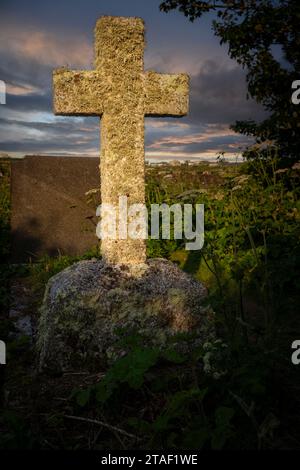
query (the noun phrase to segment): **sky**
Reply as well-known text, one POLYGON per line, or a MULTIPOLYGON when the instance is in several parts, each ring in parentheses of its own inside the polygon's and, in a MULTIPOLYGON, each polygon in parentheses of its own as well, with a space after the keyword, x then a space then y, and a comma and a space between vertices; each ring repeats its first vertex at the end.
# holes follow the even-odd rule
POLYGON ((0 152, 14 156, 33 154, 43 155, 98 156, 101 143, 99 117, 66 117, 54 116, 52 106, 52 71, 63 66, 73 69, 93 69, 93 32, 96 21, 102 15, 143 17, 146 27, 145 70, 152 70, 162 73, 188 73, 190 77, 190 113, 184 118, 145 118, 145 152, 147 161, 214 159, 222 151, 229 160, 235 159, 250 142, 248 138, 235 133, 228 127, 237 120, 248 119, 262 119, 264 115, 263 109, 252 100, 248 100, 244 70, 227 56, 227 46, 221 46, 213 33, 211 24, 213 17, 209 14, 191 24, 180 12, 163 13, 159 11, 159 0, 0 0, 0 79, 6 83, 6 105, 0 105, 0 152))

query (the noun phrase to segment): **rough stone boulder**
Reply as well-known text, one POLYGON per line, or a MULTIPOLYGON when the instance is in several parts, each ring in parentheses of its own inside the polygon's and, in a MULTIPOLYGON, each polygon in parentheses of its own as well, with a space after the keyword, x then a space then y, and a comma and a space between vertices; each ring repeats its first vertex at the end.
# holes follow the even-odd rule
POLYGON ((101 365, 127 352, 118 348, 120 330, 126 336, 138 332, 144 339, 145 345, 163 348, 171 335, 175 343, 179 333, 191 332, 198 342, 206 341, 213 333, 213 314, 210 308, 203 306, 203 301, 206 296, 206 288, 172 263, 162 259, 149 259, 146 264, 136 266, 134 272, 125 265, 111 266, 100 260, 93 259, 78 262, 54 276, 49 281, 45 292, 38 329, 37 344, 40 369, 66 370, 71 368, 97 364, 101 365))

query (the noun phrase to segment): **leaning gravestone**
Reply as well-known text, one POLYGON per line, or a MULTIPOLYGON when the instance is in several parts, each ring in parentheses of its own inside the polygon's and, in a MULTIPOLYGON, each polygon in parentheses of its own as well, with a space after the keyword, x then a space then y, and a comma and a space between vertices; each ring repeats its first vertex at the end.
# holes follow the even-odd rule
MULTIPOLYGON (((169 337, 177 333, 193 331, 200 342, 205 340, 212 332, 211 312, 202 305, 206 292, 205 288, 171 263, 162 259, 147 260, 145 239, 102 239, 101 248, 103 259, 79 262, 53 277, 48 283, 41 312, 38 337, 39 363, 41 368, 48 367, 63 370, 79 364, 105 360, 120 353, 116 344, 116 330, 123 329, 128 335, 137 331, 143 335, 146 344, 163 348, 169 337)), ((128 204, 145 203, 144 158, 144 117, 154 115, 184 116, 188 109, 188 75, 161 75, 154 72, 144 72, 143 60, 144 46, 144 23, 140 18, 102 17, 96 24, 96 71, 70 71, 62 68, 54 73, 54 106, 56 114, 71 115, 101 115, 101 154, 100 165, 102 202, 118 207, 119 196, 127 196, 128 204)))

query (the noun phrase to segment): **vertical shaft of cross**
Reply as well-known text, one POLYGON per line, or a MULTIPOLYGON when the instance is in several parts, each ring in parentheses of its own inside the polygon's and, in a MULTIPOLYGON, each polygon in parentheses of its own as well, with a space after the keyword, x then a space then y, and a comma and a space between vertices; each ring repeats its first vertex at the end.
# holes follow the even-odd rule
MULTIPOLYGON (((96 28, 96 68, 103 73, 110 85, 111 89, 105 104, 106 110, 101 119, 101 148, 100 163, 102 203, 111 204, 118 209, 119 196, 126 196, 128 205, 145 202, 144 136, 144 96, 143 83, 144 27, 143 20, 136 18, 121 18, 114 23, 113 35, 111 28, 111 20, 104 17, 98 21, 96 28)), ((101 250, 104 258, 111 263, 121 262, 131 264, 144 263, 146 259, 146 245, 145 240, 132 240, 128 236, 126 240, 119 238, 115 240, 103 239, 101 243, 101 250)))
MULTIPOLYGON (((143 264, 146 259, 146 241, 141 237, 133 239, 129 233, 120 235, 118 210, 120 197, 127 197, 127 206, 145 204, 144 129, 144 116, 185 116, 188 110, 188 76, 184 74, 162 74, 144 71, 144 23, 140 18, 102 17, 97 22, 95 34, 95 70, 83 71, 73 71, 65 69, 56 70, 53 77, 54 91, 54 109, 56 114, 64 115, 101 116, 101 159, 100 163, 102 203, 114 208, 117 213, 117 237, 101 238, 101 250, 104 258, 107 262, 115 264, 143 264)), ((134 214, 127 217, 128 227, 135 224, 142 219, 134 214)))

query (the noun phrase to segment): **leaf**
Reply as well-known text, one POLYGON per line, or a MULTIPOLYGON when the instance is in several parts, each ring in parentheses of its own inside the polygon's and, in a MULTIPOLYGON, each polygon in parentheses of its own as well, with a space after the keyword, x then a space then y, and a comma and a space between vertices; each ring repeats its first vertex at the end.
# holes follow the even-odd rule
POLYGON ((146 421, 145 420, 134 417, 131 417, 127 419, 127 424, 133 428, 135 430, 139 432, 148 433, 152 430, 152 426, 146 421))
POLYGON ((188 449, 194 449, 201 450, 203 447, 206 441, 210 438, 211 434, 210 429, 207 427, 203 427, 195 430, 192 430, 186 434, 186 435, 183 441, 183 448, 188 449))
POLYGON ((96 399, 100 402, 104 402, 108 400, 120 384, 127 383, 131 388, 136 389, 140 388, 143 384, 145 374, 151 367, 155 365, 159 357, 159 351, 149 348, 145 348, 143 349, 137 348, 126 356, 115 362, 102 381, 96 387, 96 399))
POLYGON ((215 417, 216 427, 212 434, 211 445, 213 450, 219 450, 223 448, 226 442, 232 433, 232 428, 230 423, 233 416, 234 416, 235 412, 232 408, 226 407, 220 406, 222 407, 217 408, 215 412, 215 417))
POLYGON ((181 418, 183 415, 186 416, 186 409, 191 403, 196 401, 201 402, 206 394, 207 392, 207 388, 201 390, 197 388, 192 388, 192 389, 180 391, 174 394, 170 401, 167 405, 165 409, 162 413, 156 420, 153 425, 154 429, 160 432, 165 430, 169 428, 171 421, 181 418))
POLYGON ((88 389, 82 390, 76 393, 76 403, 81 407, 85 407, 88 403, 90 399, 91 392, 91 388, 86 388, 88 389))
POLYGON ((220 432, 220 430, 218 429, 213 432, 211 442, 211 446, 213 450, 221 450, 224 446, 226 442, 228 436, 224 433, 220 432))
POLYGON ((172 349, 168 349, 162 353, 162 357, 168 361, 177 364, 181 364, 185 362, 187 360, 186 357, 178 353, 176 350, 172 349))
POLYGON ((222 406, 222 407, 217 408, 215 412, 215 419, 217 427, 224 427, 228 426, 231 420, 235 413, 235 411, 231 408, 222 406))

